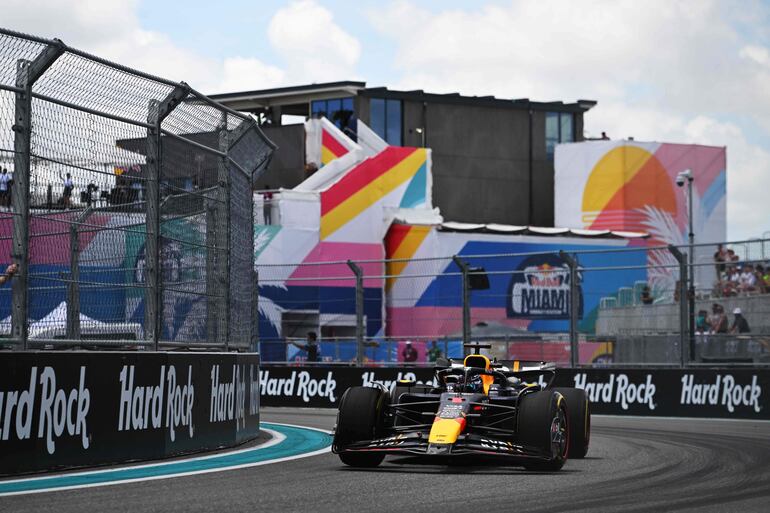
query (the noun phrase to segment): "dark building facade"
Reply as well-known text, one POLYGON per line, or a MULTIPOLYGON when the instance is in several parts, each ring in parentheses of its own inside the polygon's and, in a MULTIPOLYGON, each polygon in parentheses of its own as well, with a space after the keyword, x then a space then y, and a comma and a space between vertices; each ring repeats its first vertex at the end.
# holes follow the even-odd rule
POLYGON ((233 109, 255 113, 262 122, 266 135, 279 145, 270 167, 261 180, 272 187, 293 187, 301 181, 304 162, 304 144, 299 143, 296 125, 281 125, 283 116, 325 116, 354 138, 356 119, 361 119, 391 145, 424 146, 432 149, 433 201, 447 220, 469 222, 545 226, 553 226, 554 171, 553 156, 555 144, 583 140, 583 114, 597 103, 589 100, 579 100, 574 103, 532 101, 528 99, 506 100, 493 97, 474 97, 455 94, 433 94, 420 91, 396 91, 383 88, 367 88, 364 82, 338 82, 211 96, 233 109))

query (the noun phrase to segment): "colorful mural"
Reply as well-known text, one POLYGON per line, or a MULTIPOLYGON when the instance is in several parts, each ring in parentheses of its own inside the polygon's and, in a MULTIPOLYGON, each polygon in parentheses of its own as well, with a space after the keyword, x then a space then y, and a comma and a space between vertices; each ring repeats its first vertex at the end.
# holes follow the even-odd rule
POLYGON ((347 136, 335 125, 325 118, 311 119, 305 123, 306 137, 306 162, 316 164, 319 168, 346 154, 355 149, 360 149, 360 146, 347 136))
MULTIPOLYGON (((726 152, 725 147, 628 141, 591 141, 558 145, 555 154, 555 225, 576 228, 639 231, 650 233, 649 246, 687 243, 688 223, 686 188, 676 186, 676 174, 689 169, 693 177, 693 219, 695 243, 720 242, 726 240, 726 152)), ((672 288, 675 279, 669 270, 661 270, 650 277, 657 296, 672 288)), ((713 266, 700 266, 695 273, 696 282, 709 287, 715 279, 713 266)), ((649 264, 673 265, 672 256, 650 251, 649 264)), ((695 251, 696 262, 710 261, 713 248, 702 248, 695 251)))
MULTIPOLYGON (((569 287, 565 264, 558 255, 559 251, 597 251, 580 255, 579 262, 583 267, 638 266, 646 261, 647 253, 643 245, 636 251, 613 254, 601 253, 606 249, 640 246, 643 242, 625 239, 589 239, 444 232, 431 227, 394 224, 387 237, 387 254, 391 257, 401 254, 413 260, 389 263, 387 290, 387 335, 394 337, 443 337, 462 332, 462 302, 460 270, 448 255, 464 256, 469 265, 483 269, 489 279, 489 288, 471 292, 471 320, 473 325, 494 323, 501 334, 516 335, 525 332, 563 333, 568 331, 569 287)), ((646 270, 640 269, 634 271, 589 273, 580 276, 582 332, 593 333, 596 314, 601 297, 613 294, 619 289, 646 279, 646 270)))

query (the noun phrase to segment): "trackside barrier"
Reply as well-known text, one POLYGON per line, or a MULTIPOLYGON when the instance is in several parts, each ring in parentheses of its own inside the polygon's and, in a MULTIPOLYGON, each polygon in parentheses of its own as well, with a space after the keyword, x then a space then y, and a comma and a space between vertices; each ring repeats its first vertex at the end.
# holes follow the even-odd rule
MULTIPOLYGON (((762 369, 713 368, 707 369, 621 369, 565 369, 557 369, 555 385, 560 386, 575 386, 586 390, 592 403, 592 412, 600 414, 627 415, 759 419, 770 419, 770 370, 762 369)), ((336 407, 344 392, 351 386, 373 386, 378 383, 390 388, 400 379, 414 380, 419 383, 433 383, 434 373, 433 368, 419 367, 307 367, 263 366, 260 371, 261 404, 267 406, 308 407, 336 407)))
POLYGON ((38 352, 15 352, 0 357, 0 475, 7 475, 160 458, 236 445, 256 437, 259 433, 258 354, 211 353, 189 354, 161 353, 82 352, 60 353, 38 352))

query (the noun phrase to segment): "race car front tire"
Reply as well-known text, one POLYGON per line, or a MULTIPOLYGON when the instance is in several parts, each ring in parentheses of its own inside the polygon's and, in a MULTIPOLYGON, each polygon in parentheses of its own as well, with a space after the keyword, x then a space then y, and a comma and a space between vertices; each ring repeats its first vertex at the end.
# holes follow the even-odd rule
MULTIPOLYGON (((345 445, 353 442, 368 441, 376 438, 382 425, 382 418, 387 396, 381 389, 369 387, 351 387, 344 395, 341 401, 335 439, 335 444, 343 449, 345 445)), ((339 455, 342 462, 352 467, 376 467, 383 461, 385 454, 380 452, 346 452, 342 451, 339 455)))
POLYGON ((566 406, 564 396, 554 390, 546 390, 526 394, 520 399, 518 418, 518 434, 519 442, 526 446, 539 449, 545 454, 549 455, 548 459, 536 460, 528 460, 524 463, 524 467, 529 470, 544 471, 556 471, 562 468, 567 459, 569 442, 569 430, 566 406))
POLYGON ((563 395, 566 401, 568 424, 570 429, 569 438, 569 448, 568 457, 577 459, 584 458, 588 452, 590 437, 591 418, 589 401, 584 390, 575 388, 568 388, 556 388, 555 390, 563 395))

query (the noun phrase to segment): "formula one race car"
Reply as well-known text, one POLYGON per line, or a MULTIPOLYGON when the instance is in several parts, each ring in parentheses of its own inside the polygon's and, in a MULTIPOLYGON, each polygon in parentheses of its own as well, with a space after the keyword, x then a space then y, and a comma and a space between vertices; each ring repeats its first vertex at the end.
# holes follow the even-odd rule
POLYGON ((470 455, 500 457, 531 470, 555 471, 560 469, 568 458, 583 458, 587 453, 590 435, 590 412, 588 400, 583 390, 572 388, 552 388, 556 365, 540 362, 491 362, 486 356, 479 354, 479 349, 489 347, 474 344, 475 354, 467 355, 462 364, 446 360, 436 367, 435 386, 400 381, 392 391, 371 387, 351 387, 341 398, 332 449, 345 464, 356 467, 373 467, 379 465, 387 454, 414 455, 448 458, 470 455))

